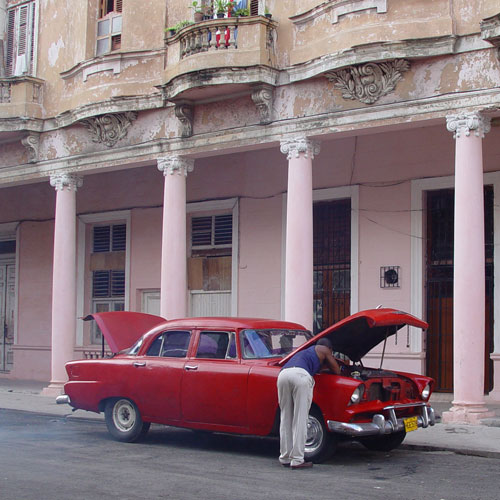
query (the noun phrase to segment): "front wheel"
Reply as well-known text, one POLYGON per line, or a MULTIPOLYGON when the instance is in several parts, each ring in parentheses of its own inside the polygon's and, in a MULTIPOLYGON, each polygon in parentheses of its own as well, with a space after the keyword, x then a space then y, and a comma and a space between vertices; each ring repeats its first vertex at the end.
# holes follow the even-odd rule
POLYGON ((107 402, 105 409, 105 420, 109 432, 116 440, 124 442, 131 442, 135 441, 146 434, 150 426, 150 422, 143 422, 137 407, 130 399, 114 399, 107 402))
POLYGON ((402 443, 406 436, 406 431, 405 430, 387 435, 377 436, 372 436, 360 439, 360 443, 368 449, 372 451, 388 451, 392 450, 396 448, 402 443))
POLYGON ((315 407, 310 409, 307 427, 308 427, 305 450, 305 460, 317 463, 325 461, 335 452, 337 442, 335 437, 327 430, 323 416, 319 410, 315 407))

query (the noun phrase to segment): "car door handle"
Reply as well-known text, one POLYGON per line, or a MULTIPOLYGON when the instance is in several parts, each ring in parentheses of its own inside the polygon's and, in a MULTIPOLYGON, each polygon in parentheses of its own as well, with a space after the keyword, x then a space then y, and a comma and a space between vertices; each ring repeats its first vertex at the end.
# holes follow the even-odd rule
POLYGON ((198 366, 196 365, 185 365, 185 370, 197 370, 198 368, 198 366))
POLYGON ((133 366, 137 367, 141 367, 146 366, 146 362, 135 362, 134 361, 133 366))

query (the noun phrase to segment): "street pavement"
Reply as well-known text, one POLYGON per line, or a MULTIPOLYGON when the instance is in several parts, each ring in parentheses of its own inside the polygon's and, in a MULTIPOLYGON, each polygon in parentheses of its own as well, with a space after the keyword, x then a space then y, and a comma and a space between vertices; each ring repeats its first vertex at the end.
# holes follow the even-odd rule
MULTIPOLYGON (((435 409, 437 417, 437 422, 434 426, 408 433, 402 447, 431 451, 444 450, 469 455, 500 459, 500 404, 487 404, 488 409, 495 413, 495 417, 483 420, 483 425, 444 424, 439 421, 442 413, 450 408, 451 404, 446 395, 436 394, 431 397, 431 404, 435 409)), ((91 419, 104 420, 103 414, 98 414, 81 410, 73 411, 69 405, 57 405, 54 398, 41 395, 41 391, 47 384, 40 382, 20 381, 4 379, 0 379, 0 409, 8 409, 64 417, 70 419, 91 419)))

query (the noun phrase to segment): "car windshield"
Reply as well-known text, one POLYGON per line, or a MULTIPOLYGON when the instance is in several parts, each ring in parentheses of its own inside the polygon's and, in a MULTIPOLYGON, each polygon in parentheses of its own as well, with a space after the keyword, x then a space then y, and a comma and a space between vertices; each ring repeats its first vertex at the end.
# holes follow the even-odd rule
POLYGON ((128 349, 127 354, 132 355, 137 355, 138 352, 141 346, 143 341, 143 337, 139 338, 134 345, 128 349))
POLYGON ((311 332, 302 330, 274 329, 245 329, 240 332, 240 344, 242 352, 242 357, 246 359, 255 359, 281 357, 285 356, 311 338, 312 336, 311 332))

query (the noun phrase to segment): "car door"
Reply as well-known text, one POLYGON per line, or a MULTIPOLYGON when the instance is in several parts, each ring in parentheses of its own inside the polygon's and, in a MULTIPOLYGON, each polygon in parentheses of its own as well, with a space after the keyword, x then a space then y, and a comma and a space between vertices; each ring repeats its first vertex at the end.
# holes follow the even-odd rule
POLYGON ((133 384, 137 388, 135 398, 142 416, 149 420, 159 423, 174 423, 179 421, 181 417, 181 384, 191 336, 191 332, 187 330, 171 330, 159 334, 151 344, 144 356, 138 356, 134 363, 133 384))
POLYGON ((193 356, 185 362, 182 384, 181 408, 183 421, 205 428, 219 430, 244 432, 248 428, 247 415, 247 388, 249 367, 241 364, 236 351, 235 332, 207 330, 198 332, 196 342, 196 350, 193 356))

